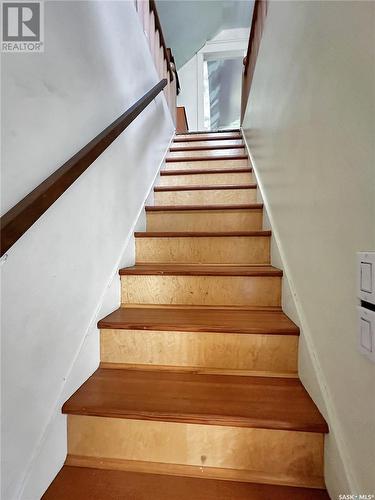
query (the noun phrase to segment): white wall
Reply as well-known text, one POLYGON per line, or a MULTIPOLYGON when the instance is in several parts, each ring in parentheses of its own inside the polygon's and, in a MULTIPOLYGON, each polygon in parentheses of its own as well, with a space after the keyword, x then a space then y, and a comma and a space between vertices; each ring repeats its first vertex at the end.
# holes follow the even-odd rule
MULTIPOLYGON (((61 404, 87 377, 96 367, 99 359, 96 321, 119 305, 118 267, 134 262, 134 245, 131 237, 136 220, 142 228, 142 207, 156 176, 173 132, 173 125, 162 93, 9 251, 2 263, 2 306, 3 486, 2 499, 37 500, 63 463, 66 451, 66 422, 60 414, 61 404)), ((7 210, 157 83, 158 79, 134 6, 134 1, 78 2, 46 2, 46 37, 44 54, 3 54, 3 111, 4 115, 2 177, 2 211, 7 210)))
POLYGON ((249 33, 249 29, 241 28, 223 30, 211 40, 209 41, 184 65, 178 71, 181 88, 181 91, 177 99, 177 106, 184 106, 187 114, 189 129, 190 131, 203 130, 204 126, 203 67, 203 61, 208 58, 226 58, 244 56, 247 49, 249 33))
POLYGON ((292 298, 296 306, 302 331, 300 350, 300 376, 328 420, 331 430, 326 442, 326 480, 332 499, 341 493, 374 493, 375 433, 375 366, 357 351, 356 289, 356 251, 375 249, 375 72, 374 48, 375 44, 375 4, 371 2, 313 2, 270 2, 269 9, 244 123, 244 130, 280 253, 281 263, 287 274, 292 298))

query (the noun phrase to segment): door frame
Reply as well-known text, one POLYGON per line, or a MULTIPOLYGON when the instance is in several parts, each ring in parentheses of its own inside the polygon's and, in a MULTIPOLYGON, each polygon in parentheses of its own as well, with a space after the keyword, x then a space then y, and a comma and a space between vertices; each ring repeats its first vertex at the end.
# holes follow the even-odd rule
POLYGON ((197 52, 197 130, 204 130, 204 69, 203 71, 204 61, 222 59, 231 59, 239 57, 245 57, 248 43, 248 30, 243 30, 243 36, 234 38, 220 39, 220 38, 209 41, 197 52))

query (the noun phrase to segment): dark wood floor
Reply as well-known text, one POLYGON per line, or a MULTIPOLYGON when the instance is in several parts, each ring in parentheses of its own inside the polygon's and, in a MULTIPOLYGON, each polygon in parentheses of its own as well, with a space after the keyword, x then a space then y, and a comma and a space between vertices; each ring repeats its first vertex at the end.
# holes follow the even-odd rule
POLYGON ((329 500, 329 497, 325 491, 313 489, 226 481, 138 473, 64 466, 43 497, 43 500, 329 500))

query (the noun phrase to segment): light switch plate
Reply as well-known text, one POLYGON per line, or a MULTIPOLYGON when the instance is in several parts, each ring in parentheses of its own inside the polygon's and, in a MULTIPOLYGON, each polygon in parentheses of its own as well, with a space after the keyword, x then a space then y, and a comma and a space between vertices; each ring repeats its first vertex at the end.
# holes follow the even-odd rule
POLYGON ((362 300, 370 303, 375 305, 375 252, 357 252, 357 291, 358 297, 362 300))
POLYGON ((360 306, 358 308, 358 345, 359 351, 375 363, 375 311, 370 310, 360 306))

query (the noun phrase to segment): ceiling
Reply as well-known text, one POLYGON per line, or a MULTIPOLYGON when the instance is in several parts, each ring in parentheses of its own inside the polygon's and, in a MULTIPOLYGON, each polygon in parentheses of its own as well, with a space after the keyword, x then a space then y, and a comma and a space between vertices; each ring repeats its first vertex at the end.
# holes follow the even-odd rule
POLYGON ((158 12, 167 46, 171 48, 178 68, 185 64, 206 42, 225 29, 250 27, 250 19, 254 0, 156 0, 158 12))

